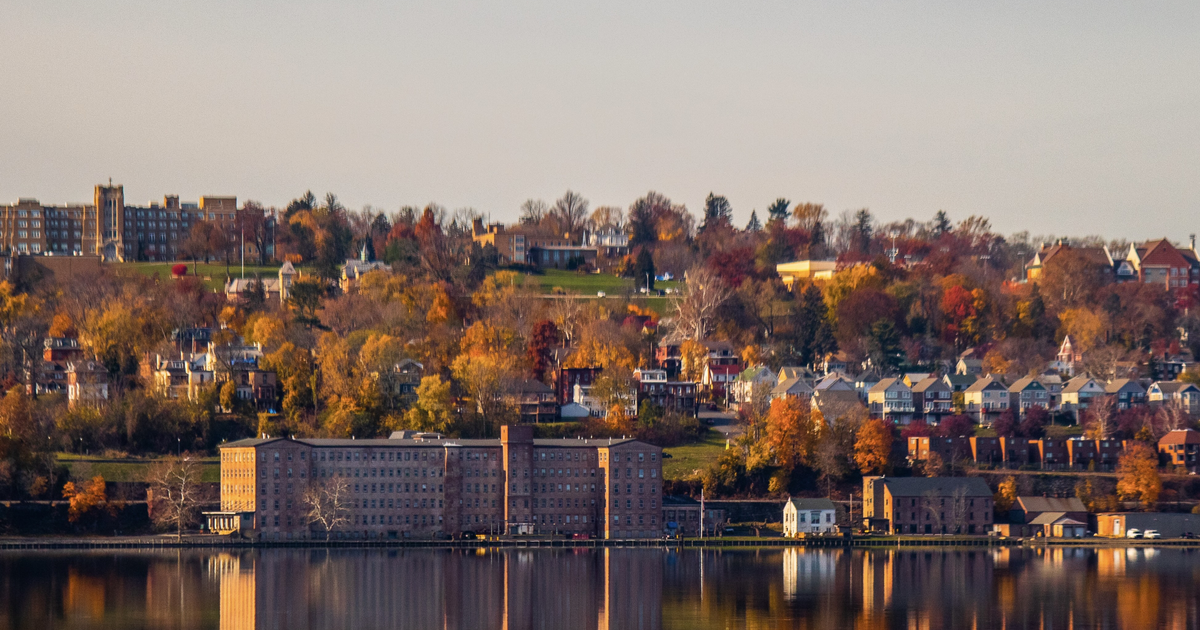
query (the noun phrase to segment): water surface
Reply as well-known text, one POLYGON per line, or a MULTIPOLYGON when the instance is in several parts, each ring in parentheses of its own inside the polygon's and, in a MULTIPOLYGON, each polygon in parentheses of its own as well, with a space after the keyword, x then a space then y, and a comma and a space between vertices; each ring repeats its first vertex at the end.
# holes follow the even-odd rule
POLYGON ((241 551, 0 552, 0 629, 153 628, 287 629, 396 628, 507 629, 901 628, 1199 628, 1200 554, 1191 550, 1124 549, 844 550, 814 549, 714 550, 623 549, 545 550, 346 550, 272 549, 241 551))

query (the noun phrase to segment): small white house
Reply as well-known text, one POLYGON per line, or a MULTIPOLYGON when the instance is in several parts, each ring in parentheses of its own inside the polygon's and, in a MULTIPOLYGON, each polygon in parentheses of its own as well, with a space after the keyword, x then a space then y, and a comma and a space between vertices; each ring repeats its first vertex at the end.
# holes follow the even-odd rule
POLYGON ((785 505, 783 512, 783 532, 785 537, 794 537, 801 533, 808 534, 815 534, 838 533, 838 529, 835 506, 830 499, 790 499, 785 505))

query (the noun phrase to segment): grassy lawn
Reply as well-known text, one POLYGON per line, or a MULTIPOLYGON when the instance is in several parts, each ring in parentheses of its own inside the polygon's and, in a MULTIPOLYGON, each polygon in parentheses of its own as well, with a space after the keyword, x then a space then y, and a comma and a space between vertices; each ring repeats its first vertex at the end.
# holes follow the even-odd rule
MULTIPOLYGON (((637 291, 633 279, 619 277, 606 273, 580 273, 573 271, 554 269, 546 269, 543 274, 532 277, 540 283, 543 293, 552 293, 556 292, 577 293, 585 295, 595 295, 599 290, 615 296, 622 294, 626 291, 637 291)), ((655 289, 676 288, 681 284, 677 281, 655 282, 655 289)))
MULTIPOLYGON (((60 464, 67 466, 73 479, 87 479, 99 475, 109 482, 134 482, 145 481, 146 470, 158 460, 151 458, 112 459, 96 456, 86 456, 75 454, 59 453, 56 458, 60 464)), ((202 457, 202 482, 220 482, 220 465, 218 457, 202 457)))
POLYGON ((701 441, 677 447, 665 448, 664 453, 672 456, 663 462, 663 476, 667 479, 682 479, 690 477, 697 471, 707 469, 721 455, 725 448, 725 441, 720 432, 708 430, 701 441))
MULTIPOLYGON (((176 262, 137 262, 115 263, 111 265, 117 274, 139 274, 150 277, 157 276, 162 279, 167 279, 171 277, 171 268, 176 264, 180 264, 184 261, 176 262)), ((198 264, 194 266, 188 262, 188 275, 196 274, 205 279, 205 286, 214 290, 223 290, 227 267, 224 263, 198 264)), ((245 268, 246 277, 253 277, 253 273, 260 273, 265 277, 278 275, 279 264, 262 266, 247 264, 245 268)), ((229 266, 228 270, 231 276, 236 278, 241 276, 241 266, 235 263, 229 266)))

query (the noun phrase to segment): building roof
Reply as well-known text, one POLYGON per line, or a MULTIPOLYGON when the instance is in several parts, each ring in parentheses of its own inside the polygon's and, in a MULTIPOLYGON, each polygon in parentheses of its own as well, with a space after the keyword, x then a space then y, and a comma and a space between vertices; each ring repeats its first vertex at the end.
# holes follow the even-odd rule
POLYGON ((879 381, 869 389, 869 393, 881 393, 885 392, 893 387, 898 385, 904 389, 908 389, 901 379, 894 377, 886 378, 879 381))
POLYGON ((824 498, 797 498, 791 499, 786 503, 794 506, 797 511, 824 510, 836 510, 836 506, 830 499, 824 498))
POLYGON ((942 378, 950 386, 957 388, 961 387, 966 388, 980 379, 978 377, 972 374, 948 374, 942 378))
POLYGON ((786 396, 790 395, 795 396, 811 395, 814 391, 812 387, 800 377, 792 377, 781 382, 773 388, 771 394, 775 397, 786 396))
POLYGON ((914 384, 913 384, 911 389, 915 393, 923 393, 932 388, 936 390, 949 390, 950 388, 943 380, 935 376, 929 376, 914 384))
POLYGON ((1156 388, 1161 392, 1165 394, 1177 394, 1189 388, 1195 389, 1200 391, 1196 386, 1190 383, 1179 381, 1158 381, 1151 386, 1156 388))
POLYGON ((1177 429, 1169 432, 1160 439, 1158 445, 1185 444, 1200 444, 1200 432, 1189 429, 1177 429))
POLYGON ((1025 513, 1062 512, 1087 512, 1086 507, 1078 497, 1063 498, 1032 496, 1021 496, 1017 498, 1017 503, 1025 513))
POLYGON ((951 496, 957 491, 963 491, 967 497, 992 497, 993 493, 983 479, 978 477, 880 477, 893 496, 919 497, 928 494, 939 496, 951 496))
POLYGON ((1024 377, 1014 382, 1009 388, 1009 391, 1015 393, 1023 391, 1027 389, 1045 389, 1043 385, 1033 377, 1024 377))
MULTIPOLYGON (((449 446, 484 447, 500 447, 502 443, 500 439, 423 438, 384 438, 360 439, 268 437, 266 438, 249 438, 223 444, 219 448, 234 448, 255 447, 274 442, 289 441, 313 447, 434 447, 441 448, 449 446)), ((606 447, 632 443, 641 441, 631 438, 606 438, 578 439, 563 438, 559 439, 533 439, 534 446, 551 447, 606 447)))
POLYGON ((1063 388, 1062 393, 1076 393, 1091 383, 1100 386, 1092 378, 1086 375, 1081 375, 1070 379, 1063 388))
POLYGON ((1046 525, 1054 523, 1065 516, 1066 512, 1043 512, 1027 523, 1031 525, 1046 525))
POLYGON ((1138 391, 1144 393, 1145 391, 1141 384, 1135 380, 1126 378, 1116 379, 1109 382, 1105 387, 1106 393, 1114 394, 1119 392, 1127 387, 1132 385, 1138 391))
POLYGON ((980 378, 970 385, 965 391, 970 392, 980 392, 986 389, 998 389, 1007 390, 1003 383, 998 379, 990 375, 986 376, 987 377, 980 378))

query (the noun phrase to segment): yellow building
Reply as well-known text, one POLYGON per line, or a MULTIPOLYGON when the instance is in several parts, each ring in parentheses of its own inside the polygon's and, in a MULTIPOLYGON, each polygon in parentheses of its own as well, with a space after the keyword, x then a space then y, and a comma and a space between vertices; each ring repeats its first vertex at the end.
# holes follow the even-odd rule
POLYGON ((831 280, 837 268, 837 262, 832 260, 801 260, 776 265, 777 272, 790 291, 797 281, 810 280, 831 280))

